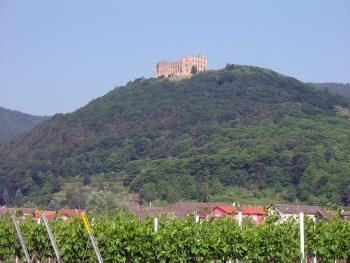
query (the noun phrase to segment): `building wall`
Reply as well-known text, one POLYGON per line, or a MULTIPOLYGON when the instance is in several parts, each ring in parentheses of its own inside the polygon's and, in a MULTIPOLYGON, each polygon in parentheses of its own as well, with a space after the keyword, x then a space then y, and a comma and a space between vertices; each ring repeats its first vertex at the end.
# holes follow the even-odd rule
MULTIPOLYGON (((258 214, 243 214, 243 219, 247 218, 251 220, 257 224, 262 224, 264 223, 263 216, 264 215, 258 214)), ((238 215, 236 215, 235 220, 238 221, 238 215)))
POLYGON ((207 70, 208 66, 207 60, 206 56, 202 55, 197 55, 199 56, 186 56, 182 57, 179 61, 173 62, 171 62, 161 61, 157 63, 155 75, 157 77, 163 76, 169 78, 184 77, 191 76, 191 70, 193 65, 196 66, 198 72, 204 71, 207 70))
POLYGON ((208 220, 212 217, 230 216, 230 214, 228 214, 222 210, 217 208, 216 207, 213 211, 205 215, 205 219, 208 220))
MULTIPOLYGON (((238 215, 237 213, 233 214, 229 214, 222 210, 217 208, 215 208, 212 212, 205 215, 205 219, 208 220, 213 217, 223 217, 221 216, 228 217, 233 217, 235 221, 239 222, 238 221, 238 215)), ((255 222, 257 224, 264 224, 263 215, 259 214, 242 214, 243 218, 248 218, 255 222)))
MULTIPOLYGON (((263 216, 264 215, 256 215, 256 220, 254 221, 258 224, 262 224, 265 223, 263 219, 264 219, 263 216)), ((254 217, 253 220, 255 219, 254 217)))

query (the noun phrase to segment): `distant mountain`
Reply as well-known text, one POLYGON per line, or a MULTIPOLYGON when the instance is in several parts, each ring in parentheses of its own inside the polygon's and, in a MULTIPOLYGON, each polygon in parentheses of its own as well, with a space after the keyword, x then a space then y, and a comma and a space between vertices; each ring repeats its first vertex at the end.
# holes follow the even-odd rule
POLYGON ((309 84, 318 89, 324 90, 327 89, 332 92, 345 96, 350 97, 350 83, 335 83, 329 82, 331 83, 309 83, 309 84))
POLYGON ((188 79, 172 80, 162 78, 138 79, 115 89, 74 112, 67 114, 57 114, 34 129, 0 146, 0 193, 6 189, 14 196, 17 189, 21 189, 27 200, 45 205, 54 198, 60 198, 61 205, 67 205, 63 200, 70 197, 72 202, 68 205, 78 207, 76 200, 83 191, 79 190, 82 185, 101 190, 109 189, 119 195, 121 186, 144 201, 158 199, 173 202, 181 199, 207 201, 219 194, 228 196, 232 202, 250 198, 256 200, 277 200, 295 202, 346 204, 350 203, 350 100, 342 96, 317 90, 309 85, 267 69, 240 65, 227 65, 224 69, 201 72, 188 79), (239 189, 239 195, 233 201, 232 196, 234 189, 239 189), (108 181, 98 182, 101 178, 108 181))
POLYGON ((18 135, 28 131, 43 121, 49 117, 34 116, 17 111, 11 110, 1 107, 0 108, 0 143, 5 141, 18 135))

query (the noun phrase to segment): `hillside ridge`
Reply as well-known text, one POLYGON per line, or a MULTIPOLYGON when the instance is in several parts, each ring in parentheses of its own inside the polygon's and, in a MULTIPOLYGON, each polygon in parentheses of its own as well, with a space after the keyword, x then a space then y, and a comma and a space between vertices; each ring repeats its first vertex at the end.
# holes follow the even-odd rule
POLYGON ((30 130, 34 127, 39 124, 43 121, 49 117, 45 116, 36 116, 18 111, 5 108, 0 106, 0 143, 10 139, 14 137, 19 134, 21 134, 30 130))
POLYGON ((324 90, 328 90, 331 92, 332 92, 345 96, 350 97, 350 83, 344 83, 330 82, 327 82, 323 83, 307 83, 314 87, 318 89, 324 90))
POLYGON ((31 131, 0 147, 0 179, 5 182, 0 190, 9 189, 13 194, 19 187, 30 201, 44 204, 57 197, 63 206, 67 204, 72 181, 79 181, 80 189, 89 189, 83 183, 98 185, 99 189, 117 191, 111 185, 122 185, 123 189, 139 196, 140 202, 158 199, 173 202, 184 199, 204 201, 210 200, 223 201, 242 190, 251 198, 269 200, 321 203, 333 202, 339 204, 350 202, 350 179, 348 174, 350 150, 349 118, 336 114, 335 107, 349 108, 349 99, 318 90, 293 78, 279 74, 271 70, 251 66, 227 65, 224 69, 201 72, 188 79, 173 81, 165 79, 137 79, 113 90, 76 111, 68 114, 57 114, 31 131))

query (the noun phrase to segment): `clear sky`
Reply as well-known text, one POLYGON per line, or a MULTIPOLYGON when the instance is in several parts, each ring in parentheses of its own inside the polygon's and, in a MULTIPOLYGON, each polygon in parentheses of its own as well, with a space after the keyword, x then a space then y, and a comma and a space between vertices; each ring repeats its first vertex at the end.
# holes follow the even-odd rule
POLYGON ((183 55, 203 53, 208 56, 209 68, 214 69, 222 68, 226 63, 255 65, 269 68, 304 81, 323 82, 350 82, 350 0, 344 0, 263 0, 225 0, 212 1, 198 0, 188 1, 146 0, 111 1, 65 0, 54 1, 42 0, 21 1, 13 0, 0 0, 0 106, 38 115, 48 115, 72 111, 84 105, 92 99, 103 95, 115 87, 141 76, 151 77, 157 60, 175 60, 183 55))

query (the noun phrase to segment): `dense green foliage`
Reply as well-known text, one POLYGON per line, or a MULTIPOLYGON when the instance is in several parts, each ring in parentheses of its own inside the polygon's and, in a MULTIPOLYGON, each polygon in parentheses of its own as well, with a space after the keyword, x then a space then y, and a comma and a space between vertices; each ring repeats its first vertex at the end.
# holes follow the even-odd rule
POLYGON ((44 202, 47 207, 53 193, 62 191, 62 183, 73 177, 82 177, 86 185, 92 175, 109 174, 111 181, 120 182, 132 192, 141 193, 141 201, 148 201, 156 198, 171 202, 181 199, 194 199, 205 201, 226 187, 235 187, 246 189, 258 199, 264 191, 279 200, 294 202, 297 198, 300 202, 346 204, 350 203, 350 120, 348 116, 337 114, 334 109, 337 105, 345 109, 349 108, 349 100, 341 96, 319 91, 301 82, 266 69, 244 66, 228 65, 225 69, 198 73, 190 79, 171 81, 167 79, 138 79, 114 90, 73 113, 55 116, 30 132, 9 143, 0 146, 0 181, 0 192, 7 188, 12 198, 18 187, 31 200, 44 202))
MULTIPOLYGON (((178 219, 161 218, 158 232, 154 233, 152 219, 141 221, 136 217, 119 212, 113 215, 94 221, 93 231, 98 241, 98 245, 105 262, 227 262, 228 260, 241 259, 247 262, 300 262, 299 224, 293 221, 277 225, 272 222, 258 226, 251 222, 245 221, 242 229, 230 218, 218 218, 208 222, 204 221, 196 224, 193 217, 178 219)), ((312 257, 316 254, 324 262, 332 262, 336 259, 345 259, 350 257, 350 222, 336 218, 328 221, 323 221, 315 225, 311 220, 307 220, 305 238, 306 243, 305 252, 308 257, 312 257)), ((51 222, 51 227, 56 239, 61 256, 64 262, 96 262, 96 258, 86 232, 80 219, 76 219, 70 222, 51 222)), ((39 260, 54 256, 47 234, 43 225, 39 225, 32 221, 22 221, 20 225, 30 254, 39 260)), ((14 255, 23 256, 15 231, 10 218, 1 218, 0 223, 0 261, 9 262, 9 258, 14 255)))
POLYGON ((345 96, 350 97, 350 83, 311 83, 309 84, 318 89, 324 90, 326 89, 330 91, 331 92, 339 94, 345 96))
POLYGON ((14 137, 19 134, 26 132, 30 130, 37 125, 43 121, 48 118, 46 117, 34 116, 16 111, 10 110, 0 107, 0 143, 4 141, 14 137))

